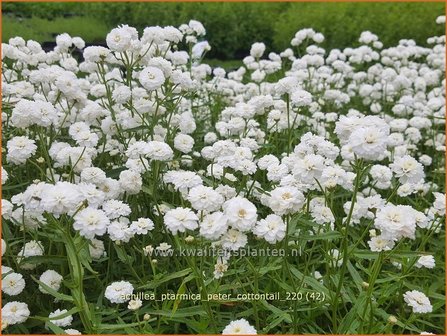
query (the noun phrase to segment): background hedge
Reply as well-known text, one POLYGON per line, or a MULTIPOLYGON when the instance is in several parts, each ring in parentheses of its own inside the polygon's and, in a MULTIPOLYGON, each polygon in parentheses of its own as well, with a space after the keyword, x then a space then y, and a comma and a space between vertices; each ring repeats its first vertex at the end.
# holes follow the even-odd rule
POLYGON ((24 37, 40 41, 51 40, 54 35, 64 30, 74 35, 79 34, 89 42, 96 42, 104 40, 104 34, 118 24, 128 24, 136 27, 140 30, 149 25, 178 25, 186 22, 193 18, 202 22, 207 30, 207 38, 213 48, 209 56, 214 58, 225 59, 240 58, 248 54, 251 44, 257 41, 264 41, 270 50, 280 51, 287 47, 296 31, 302 28, 310 27, 322 32, 327 37, 323 46, 327 48, 342 48, 353 45, 362 31, 369 30, 379 35, 385 46, 397 43, 399 39, 411 37, 419 44, 423 45, 428 37, 442 33, 445 27, 435 24, 436 17, 445 13, 445 4, 428 2, 406 3, 262 3, 161 3, 154 2, 131 3, 3 3, 3 42, 21 32, 24 37))

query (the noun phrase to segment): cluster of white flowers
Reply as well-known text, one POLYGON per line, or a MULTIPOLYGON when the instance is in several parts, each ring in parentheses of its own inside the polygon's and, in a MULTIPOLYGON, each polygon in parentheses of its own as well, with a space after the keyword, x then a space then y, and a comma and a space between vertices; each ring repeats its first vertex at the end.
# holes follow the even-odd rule
MULTIPOLYGON (((137 29, 124 25, 113 29, 106 37, 107 47, 86 46, 82 39, 64 34, 57 36, 55 50, 45 53, 38 43, 17 37, 2 45, 3 135, 5 146, 1 180, 5 190, 1 213, 9 234, 1 249, 13 266, 28 272, 38 272, 39 291, 46 295, 65 290, 63 268, 40 271, 49 250, 53 253, 61 239, 75 239, 83 264, 99 265, 112 254, 125 259, 125 248, 155 268, 155 256, 167 255, 173 244, 198 243, 226 250, 203 275, 224 282, 235 252, 247 246, 287 246, 304 236, 351 237, 354 248, 389 256, 401 245, 441 232, 445 215, 444 167, 445 163, 445 36, 430 38, 428 47, 417 46, 412 40, 401 40, 397 46, 385 49, 377 36, 370 32, 361 33, 359 47, 326 51, 320 46, 325 36, 311 29, 298 30, 289 48, 278 54, 273 52, 264 59, 266 44, 254 43, 242 66, 232 72, 200 63, 210 45, 202 39, 206 32, 201 22, 193 21, 176 27, 147 27, 140 38, 137 29), (83 49, 83 60, 77 60, 71 53, 73 48, 83 49)), ((25 302, 9 301, 26 290, 25 276, 3 265, 2 292, 7 295, 1 317, 6 326, 23 323, 32 313, 25 302)), ((127 310, 136 311, 142 306, 141 300, 130 300, 137 278, 113 282, 105 288, 97 288, 113 305, 128 302, 127 310)), ((415 290, 406 292, 403 299, 417 313, 430 313, 433 308, 427 295, 415 290)), ((345 269, 347 254, 335 245, 320 255, 334 268, 345 269)), ((256 334, 256 330, 243 318, 221 327, 223 334, 256 334)), ((415 273, 435 268, 435 251, 418 250, 415 273)), ((77 318, 60 307, 48 316, 57 327, 69 327, 77 318)), ((322 269, 307 270, 324 286, 329 280, 322 269)), ((76 329, 66 329, 68 334, 78 334, 76 329)), ((404 261, 395 257, 396 266, 404 261)))

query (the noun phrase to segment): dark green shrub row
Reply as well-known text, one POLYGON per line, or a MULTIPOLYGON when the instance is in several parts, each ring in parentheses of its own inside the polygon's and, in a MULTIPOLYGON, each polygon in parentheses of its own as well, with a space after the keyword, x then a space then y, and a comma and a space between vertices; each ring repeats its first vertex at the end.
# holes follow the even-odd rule
POLYGON ((276 48, 285 48, 296 31, 304 27, 311 27, 323 33, 326 38, 325 46, 329 48, 342 48, 353 45, 362 31, 368 30, 378 35, 386 47, 396 44, 400 39, 411 38, 421 45, 425 44, 427 38, 436 35, 445 34, 445 26, 435 24, 436 17, 445 13, 445 3, 415 3, 351 3, 340 2, 338 3, 292 3, 286 12, 282 13, 274 26, 274 36, 273 41, 276 48))
POLYGON ((125 3, 93 3, 3 3, 3 11, 8 13, 25 17, 36 16, 49 19, 69 15, 81 15, 92 16, 112 27, 118 24, 130 24, 141 30, 148 25, 172 25, 176 26, 193 18, 202 22, 207 30, 207 38, 213 48, 209 56, 224 59, 239 58, 247 54, 252 43, 258 41, 264 41, 270 50, 282 50, 288 46, 295 32, 300 29, 310 27, 322 32, 327 37, 323 45, 327 48, 342 48, 353 45, 362 31, 369 30, 379 35, 385 46, 395 44, 399 39, 411 37, 423 45, 428 37, 441 34, 444 27, 435 24, 434 19, 445 12, 445 3, 263 3, 159 3, 155 2, 125 3))

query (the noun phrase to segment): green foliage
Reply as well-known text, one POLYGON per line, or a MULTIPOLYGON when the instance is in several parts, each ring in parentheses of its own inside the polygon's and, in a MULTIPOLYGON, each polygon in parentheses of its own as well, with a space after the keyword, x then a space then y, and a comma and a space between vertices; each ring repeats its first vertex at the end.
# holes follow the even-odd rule
POLYGON ((103 41, 110 28, 106 24, 95 18, 89 17, 71 17, 67 18, 59 17, 51 20, 35 17, 22 19, 18 17, 3 16, 2 33, 2 41, 6 42, 12 37, 21 36, 26 40, 31 39, 41 43, 48 41, 54 41, 57 35, 65 32, 73 36, 79 36, 89 42, 94 42, 103 41))
POLYGON ((257 41, 263 41, 270 46, 273 41, 272 28, 275 18, 270 13, 280 13, 290 5, 286 3, 273 4, 265 3, 254 4, 245 3, 145 3, 115 3, 104 6, 100 3, 93 4, 90 13, 105 20, 109 25, 126 24, 133 25, 141 31, 148 25, 158 25, 162 26, 171 25, 177 26, 192 19, 201 21, 207 29, 207 38, 210 42, 213 49, 210 53, 210 57, 225 58, 234 58, 247 53, 247 47, 257 41))
MULTIPOLYGON (((251 43, 262 41, 268 46, 267 51, 279 51, 288 47, 291 40, 297 30, 311 27, 323 33, 326 38, 323 48, 343 48, 354 43, 362 31, 369 30, 378 35, 386 47, 394 44, 399 40, 411 36, 418 44, 423 45, 428 37, 442 34, 443 27, 435 24, 434 19, 445 12, 445 3, 214 3, 195 2, 191 3, 138 2, 128 3, 109 3, 94 2, 90 3, 4 3, 2 12, 21 17, 34 17, 44 18, 51 21, 25 21, 28 27, 24 34, 16 34, 37 40, 51 40, 51 33, 71 30, 90 42, 100 39, 104 40, 105 33, 118 24, 127 24, 137 27, 141 32, 146 26, 157 25, 163 26, 170 25, 177 26, 192 19, 200 20, 207 29, 207 38, 213 48, 208 55, 212 58, 227 59, 240 58, 248 54, 251 43), (79 15, 75 18, 71 17, 63 18, 68 15, 79 15), (62 29, 55 30, 55 23, 62 29), (37 38, 32 34, 41 34, 37 38)), ((17 31, 22 32, 22 22, 14 21, 4 18, 4 38, 17 31)))
POLYGON ((14 14, 16 16, 29 18, 33 16, 43 18, 49 19, 50 20, 56 17, 62 17, 72 15, 79 11, 80 7, 75 3, 53 2, 44 2, 36 3, 28 2, 18 3, 11 2, 2 4, 2 13, 14 14))
POLYGON ((435 23, 435 18, 445 12, 445 4, 441 3, 292 3, 286 12, 282 13, 280 17, 274 25, 273 41, 275 49, 281 50, 287 47, 295 33, 299 29, 311 27, 315 30, 323 33, 326 39, 323 45, 326 49, 339 48, 344 48, 353 44, 358 38, 362 31, 368 30, 378 35, 380 40, 384 43, 385 47, 397 44, 400 39, 412 37, 419 45, 424 45, 427 38, 436 35, 441 35, 444 27, 435 23))

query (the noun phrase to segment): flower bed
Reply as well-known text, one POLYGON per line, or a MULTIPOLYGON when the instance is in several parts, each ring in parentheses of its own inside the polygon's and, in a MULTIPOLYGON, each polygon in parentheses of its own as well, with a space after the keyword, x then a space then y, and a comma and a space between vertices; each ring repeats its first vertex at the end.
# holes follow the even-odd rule
POLYGON ((429 47, 419 47, 411 40, 403 40, 395 47, 384 49, 377 35, 364 31, 357 47, 325 50, 318 46, 325 36, 309 28, 297 32, 286 51, 264 55, 266 45, 256 42, 240 68, 231 72, 208 66, 204 57, 210 46, 204 39, 206 31, 200 22, 193 20, 179 27, 147 27, 141 36, 130 26, 119 26, 106 35, 107 47, 86 46, 81 38, 59 34, 54 51, 44 52, 38 43, 17 37, 2 45, 2 138, 3 142, 2 169, 2 289, 3 293, 2 328, 4 333, 132 334, 219 333, 230 334, 281 333, 308 334, 443 333, 445 267, 445 35, 429 38, 429 47), (71 55, 76 48, 84 51, 82 63, 71 55))

